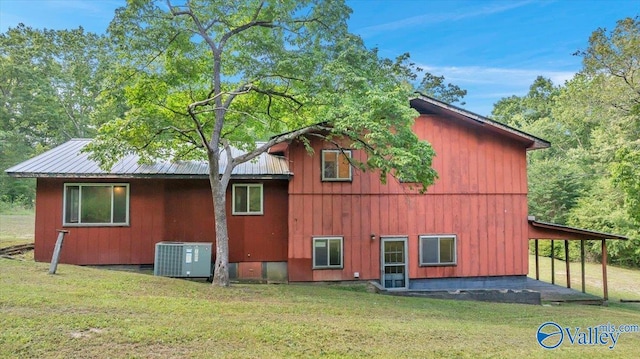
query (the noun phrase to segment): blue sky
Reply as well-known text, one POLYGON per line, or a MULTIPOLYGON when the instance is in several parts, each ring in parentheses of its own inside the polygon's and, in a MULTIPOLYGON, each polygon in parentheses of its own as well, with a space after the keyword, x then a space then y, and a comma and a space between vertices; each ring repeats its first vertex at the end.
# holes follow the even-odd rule
MULTIPOLYGON (((586 48, 590 34, 599 27, 613 29, 617 20, 640 15, 640 0, 600 0, 514 1, 498 0, 491 1, 399 0, 349 0, 348 4, 353 8, 350 24, 351 31, 360 35, 369 47, 378 47, 382 56, 393 57, 409 51, 413 61, 435 75, 444 75, 448 81, 468 90, 465 108, 481 115, 489 115, 495 102, 504 97, 525 94, 536 76, 541 75, 550 78, 557 84, 562 84, 581 68, 581 58, 572 55, 575 51, 586 48)), ((63 29, 83 26, 86 30, 100 33, 104 32, 117 7, 124 4, 126 0, 0 0, 0 33, 21 22, 35 28, 63 29)))

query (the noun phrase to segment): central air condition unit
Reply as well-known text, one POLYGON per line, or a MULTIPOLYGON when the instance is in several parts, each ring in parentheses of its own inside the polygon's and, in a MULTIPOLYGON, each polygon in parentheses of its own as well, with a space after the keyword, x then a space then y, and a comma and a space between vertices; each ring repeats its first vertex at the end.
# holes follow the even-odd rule
POLYGON ((193 277, 207 278, 211 277, 211 265, 212 243, 190 242, 157 242, 155 249, 154 275, 158 276, 175 277, 186 277, 195 278, 193 277))

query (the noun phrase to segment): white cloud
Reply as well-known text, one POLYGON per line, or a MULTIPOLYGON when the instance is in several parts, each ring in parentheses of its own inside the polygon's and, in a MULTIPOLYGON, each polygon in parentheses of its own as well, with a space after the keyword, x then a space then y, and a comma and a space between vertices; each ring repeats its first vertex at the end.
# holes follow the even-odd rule
POLYGON ((537 76, 541 76, 551 79, 555 85, 562 85, 574 76, 574 72, 545 69, 527 69, 505 68, 474 66, 432 66, 419 64, 424 70, 438 76, 444 76, 447 83, 451 83, 469 91, 464 99, 466 105, 462 106, 468 110, 484 116, 490 115, 494 104, 501 99, 515 95, 522 96, 526 94, 537 76))
POLYGON ((390 31, 423 25, 435 24, 445 22, 456 21, 468 18, 484 16, 503 12, 526 5, 532 2, 531 0, 516 2, 516 1, 492 3, 477 2, 476 4, 484 4, 484 6, 477 8, 471 8, 466 11, 459 11, 443 13, 427 13, 377 25, 368 26, 358 30, 359 33, 368 34, 386 31, 390 31))
POLYGON ((443 75, 447 81, 463 87, 462 84, 471 84, 476 86, 497 85, 503 87, 511 87, 530 86, 538 75, 551 79, 555 85, 561 85, 575 75, 575 72, 553 70, 547 69, 522 69, 504 68, 473 66, 440 66, 418 65, 427 71, 438 76, 443 75))

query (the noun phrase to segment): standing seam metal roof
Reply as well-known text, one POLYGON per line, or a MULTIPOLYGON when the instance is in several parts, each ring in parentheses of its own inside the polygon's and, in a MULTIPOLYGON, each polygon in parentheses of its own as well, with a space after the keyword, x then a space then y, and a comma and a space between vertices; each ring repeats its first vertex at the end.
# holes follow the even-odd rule
MULTIPOLYGON (((139 156, 132 154, 126 156, 121 159, 108 171, 101 170, 96 161, 89 159, 89 153, 83 153, 82 149, 92 141, 89 139, 72 139, 67 142, 37 156, 5 170, 8 175, 15 177, 99 177, 103 178, 136 177, 188 178, 207 177, 209 173, 209 167, 207 161, 179 161, 175 162, 161 161, 151 164, 139 164, 139 156)), ((232 173, 232 178, 254 178, 258 177, 273 178, 287 178, 293 174, 289 170, 288 162, 284 157, 263 153, 253 160, 241 164, 235 167, 232 173)), ((226 157, 223 153, 221 160, 219 174, 226 168, 226 157)), ((231 154, 235 157, 242 154, 240 150, 233 148, 231 154)))

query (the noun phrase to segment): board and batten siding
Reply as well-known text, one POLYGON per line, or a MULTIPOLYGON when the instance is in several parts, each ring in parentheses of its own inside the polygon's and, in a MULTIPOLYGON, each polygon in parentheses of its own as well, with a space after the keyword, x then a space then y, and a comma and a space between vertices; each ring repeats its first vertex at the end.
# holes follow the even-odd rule
MULTIPOLYGON (((99 265, 118 264, 127 265, 150 264, 154 262, 155 243, 162 241, 201 242, 215 242, 215 228, 211 192, 208 180, 164 179, 142 179, 90 180, 39 178, 37 184, 35 243, 35 260, 47 262, 51 260, 58 229, 68 230, 61 253, 60 262, 83 265, 99 265), (130 226, 62 226, 63 189, 64 183, 130 183, 130 226)), ((287 261, 287 181, 264 181, 264 215, 252 216, 231 216, 231 184, 227 193, 228 228, 230 240, 230 262, 287 261)), ((262 181, 248 181, 256 184, 262 181)))
MULTIPOLYGON (((527 241, 528 226, 527 218, 526 144, 488 131, 480 126, 453 121, 434 115, 422 115, 416 119, 414 129, 419 138, 429 140, 436 153, 433 165, 440 176, 424 195, 420 194, 408 183, 400 183, 391 176, 382 184, 377 173, 354 170, 352 182, 321 182, 320 150, 331 149, 333 145, 316 140, 312 142, 315 153, 311 157, 300 143, 292 143, 287 150, 291 169, 294 175, 289 185, 289 280, 296 281, 354 280, 354 272, 358 272, 361 279, 378 279, 380 275, 380 236, 408 237, 409 278, 418 278, 522 275, 528 272, 527 241), (453 266, 419 267, 419 235, 455 234, 457 238, 457 264, 453 266), (312 270, 312 236, 344 236, 344 269, 312 270)), ((355 150, 353 157, 363 160, 363 153, 355 150)))
POLYGON ((56 229, 64 229, 69 231, 62 248, 60 258, 61 263, 84 265, 115 264, 153 264, 155 243, 164 240, 164 215, 163 182, 156 180, 119 180, 101 181, 37 178, 35 244, 35 261, 50 261, 56 239, 56 229), (99 227, 63 226, 63 192, 65 183, 130 183, 129 226, 99 227))

